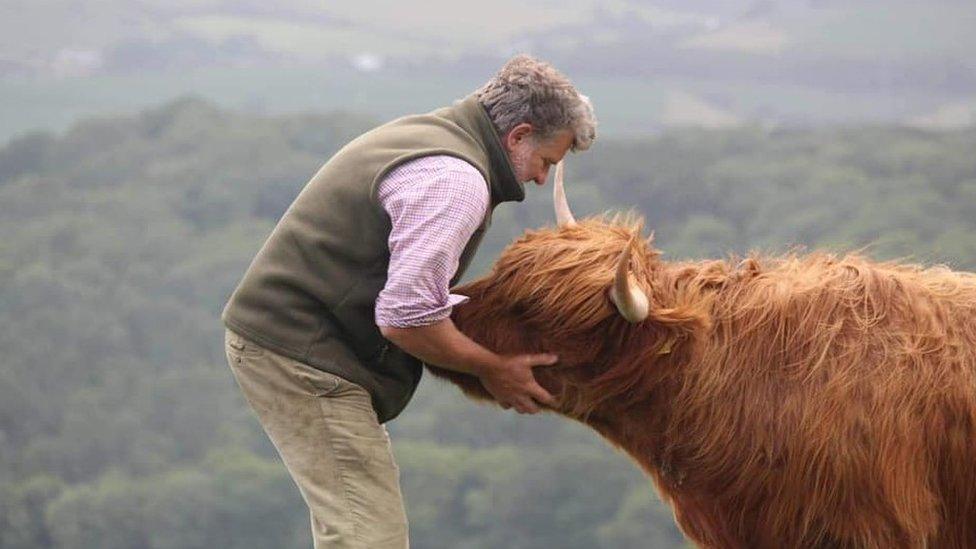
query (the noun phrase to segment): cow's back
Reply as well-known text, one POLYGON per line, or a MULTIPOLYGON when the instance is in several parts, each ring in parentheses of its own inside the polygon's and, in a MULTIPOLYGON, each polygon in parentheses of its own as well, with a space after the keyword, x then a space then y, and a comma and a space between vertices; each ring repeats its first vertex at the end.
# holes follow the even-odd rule
POLYGON ((721 546, 777 547, 791 544, 854 547, 976 547, 976 407, 976 277, 970 274, 874 262, 855 256, 839 259, 823 254, 779 261, 719 290, 711 336, 700 343, 675 400, 669 406, 670 423, 658 461, 663 465, 662 489, 675 500, 676 515, 691 536, 721 546))

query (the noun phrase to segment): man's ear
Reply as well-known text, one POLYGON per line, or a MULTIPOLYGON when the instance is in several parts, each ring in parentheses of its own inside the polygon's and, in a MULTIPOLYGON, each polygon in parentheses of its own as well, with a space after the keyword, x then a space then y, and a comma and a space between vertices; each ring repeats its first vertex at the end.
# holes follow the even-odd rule
POLYGON ((534 128, 531 123, 523 122, 512 128, 506 135, 504 141, 507 149, 511 150, 513 148, 524 140, 532 136, 534 132, 534 128))

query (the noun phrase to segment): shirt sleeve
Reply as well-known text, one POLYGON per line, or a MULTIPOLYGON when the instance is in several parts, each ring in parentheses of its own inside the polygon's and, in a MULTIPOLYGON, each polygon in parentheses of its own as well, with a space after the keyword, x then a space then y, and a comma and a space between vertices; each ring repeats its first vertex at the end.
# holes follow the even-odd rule
POLYGON ((485 218, 490 203, 487 182, 475 167, 458 158, 438 155, 425 157, 409 161, 391 171, 378 185, 377 198, 390 217, 392 228, 388 241, 390 256, 387 281, 376 302, 375 321, 377 325, 404 328, 428 325, 449 316, 453 306, 464 302, 468 298, 448 293, 450 280, 457 271, 460 256, 469 239, 485 218))

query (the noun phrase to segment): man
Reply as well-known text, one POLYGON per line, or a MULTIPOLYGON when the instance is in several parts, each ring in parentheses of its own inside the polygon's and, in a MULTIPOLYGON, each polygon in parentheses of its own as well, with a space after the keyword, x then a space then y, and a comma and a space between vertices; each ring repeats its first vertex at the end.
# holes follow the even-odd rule
POLYGON ((315 548, 407 548, 407 522, 385 422, 399 414, 417 388, 424 362, 477 375, 499 402, 522 413, 536 413, 553 399, 534 379, 532 367, 556 362, 553 355, 499 356, 462 335, 449 319, 451 308, 467 298, 449 294, 448 288, 461 277, 489 224, 492 210, 501 202, 524 200, 523 181, 543 185, 550 169, 570 150, 586 150, 594 140, 596 123, 590 104, 563 75, 547 64, 524 55, 513 58, 484 87, 454 105, 423 115, 401 118, 370 131, 346 145, 319 170, 288 209, 248 269, 224 310, 227 356, 234 375, 309 506, 315 548))

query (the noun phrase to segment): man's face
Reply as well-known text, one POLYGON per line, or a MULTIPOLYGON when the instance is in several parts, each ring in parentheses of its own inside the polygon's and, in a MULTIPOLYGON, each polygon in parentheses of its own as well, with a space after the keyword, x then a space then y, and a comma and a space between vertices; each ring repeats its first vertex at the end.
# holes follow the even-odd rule
POLYGON ((546 139, 541 141, 536 138, 528 124, 521 124, 509 132, 504 141, 517 178, 519 182, 525 183, 532 181, 539 185, 543 185, 548 177, 549 169, 563 158, 572 145, 574 136, 570 130, 563 130, 546 139))

